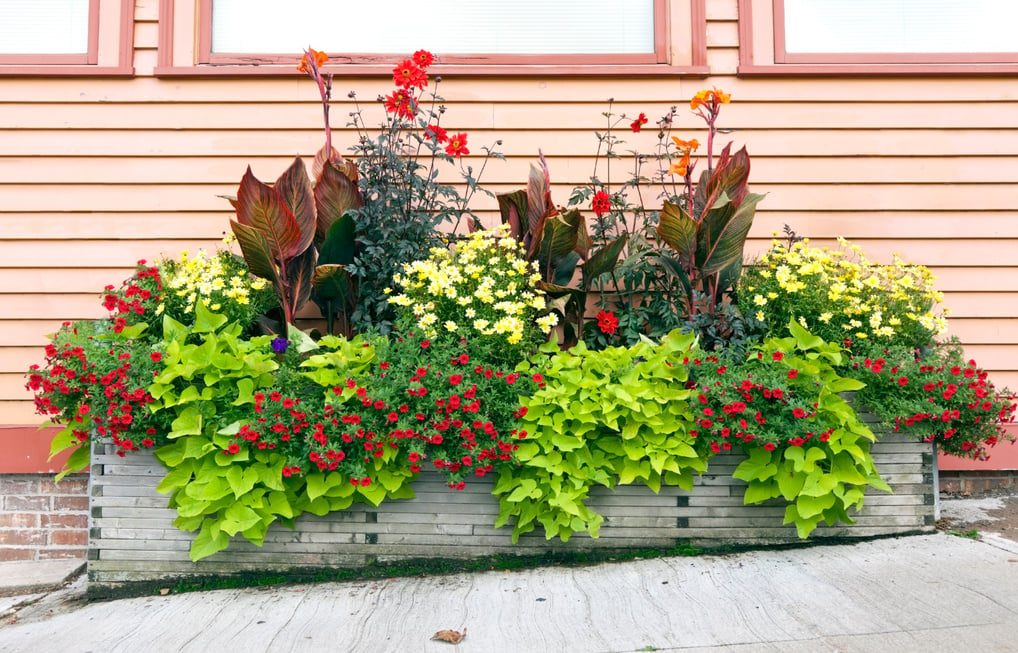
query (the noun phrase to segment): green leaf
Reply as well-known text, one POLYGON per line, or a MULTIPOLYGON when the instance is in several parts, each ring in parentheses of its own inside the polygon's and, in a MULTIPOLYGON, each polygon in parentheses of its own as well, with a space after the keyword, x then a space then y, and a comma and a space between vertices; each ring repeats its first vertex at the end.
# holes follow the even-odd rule
POLYGON ((750 481, 744 494, 744 503, 748 505, 764 502, 778 496, 779 492, 778 484, 773 480, 769 479, 767 480, 752 480, 750 481))
POLYGON ((856 391, 866 387, 865 383, 856 379, 848 377, 841 377, 829 380, 825 384, 826 389, 832 393, 840 393, 848 391, 856 391))
POLYGON ((188 405, 183 409, 173 421, 171 425, 171 431, 166 437, 173 439, 188 435, 201 435, 203 418, 198 408, 193 405, 188 405))
POLYGON ((337 219, 328 230, 327 235, 320 249, 318 261, 319 265, 325 264, 348 265, 354 262, 356 251, 356 235, 354 219, 347 214, 337 219))
POLYGON ((216 314, 212 312, 205 306, 204 302, 196 302, 195 309, 195 322, 192 328, 195 333, 209 333, 217 331, 229 320, 225 315, 216 314))
POLYGON ((796 347, 802 351, 806 351, 818 348, 825 344, 825 341, 821 338, 812 334, 804 328, 794 319, 790 319, 788 325, 788 329, 795 341, 796 347))
POLYGON ((170 316, 169 314, 163 314, 163 335, 164 341, 177 341, 184 342, 189 334, 189 329, 184 325, 170 316))
POLYGON ((806 480, 806 475, 801 473, 784 472, 777 474, 776 480, 777 485, 782 497, 787 501, 794 501, 801 491, 806 480))
POLYGON ((330 301, 342 307, 350 303, 355 293, 355 285, 354 278, 344 265, 320 264, 315 267, 312 279, 312 288, 319 306, 324 301, 330 301))
POLYGON ((751 449, 746 459, 740 463, 732 474, 734 478, 746 481, 759 480, 767 480, 773 478, 777 473, 778 467, 775 463, 771 453, 761 448, 751 449))
POLYGON ((582 217, 578 211, 572 210, 564 213, 548 215, 541 219, 534 233, 534 238, 527 255, 528 260, 532 260, 538 263, 540 273, 545 281, 551 281, 556 275, 556 270, 565 257, 575 250, 581 224, 582 217))
POLYGON ((506 500, 513 503, 517 503, 531 497, 532 493, 537 489, 537 483, 534 479, 525 478, 520 480, 520 484, 506 499, 506 500))
POLYGON ((619 257, 628 239, 627 233, 595 251, 582 266, 583 288, 589 289, 594 280, 603 274, 613 271, 617 265, 619 257))
POLYGON ((221 523, 221 529, 230 535, 235 535, 239 532, 250 528, 261 521, 261 517, 250 507, 241 503, 235 503, 226 509, 224 518, 221 523))
POLYGON ((309 498, 314 500, 329 493, 332 488, 343 484, 343 479, 341 475, 337 473, 326 474, 318 472, 305 475, 307 493, 309 498))
POLYGON ((214 526, 211 521, 203 522, 201 530, 193 542, 190 549, 189 555, 192 562, 196 562, 227 548, 229 541, 229 536, 214 526))
POLYGON ((386 490, 380 483, 374 483, 366 487, 362 486, 358 487, 358 493, 368 502, 374 506, 378 506, 386 498, 386 490))
POLYGON ((235 497, 239 499, 243 495, 251 491, 258 479, 258 472, 252 468, 244 469, 237 465, 233 465, 226 471, 226 478, 235 497))
POLYGON ((295 517, 295 512, 285 492, 279 491, 272 491, 267 496, 267 507, 270 512, 285 518, 291 518, 295 517))
POLYGON ((157 493, 166 494, 176 491, 184 487, 192 480, 193 474, 192 468, 189 464, 188 465, 172 469, 166 474, 156 487, 157 493))
POLYGON ((836 501, 836 497, 832 494, 821 494, 816 496, 806 495, 800 495, 795 504, 797 513, 801 519, 809 519, 820 515, 826 510, 834 505, 836 501))

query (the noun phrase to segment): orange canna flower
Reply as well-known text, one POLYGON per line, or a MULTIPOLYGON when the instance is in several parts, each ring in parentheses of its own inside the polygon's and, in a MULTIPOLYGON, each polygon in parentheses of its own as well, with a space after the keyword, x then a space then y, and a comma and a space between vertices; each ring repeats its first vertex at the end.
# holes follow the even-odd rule
POLYGON ((310 73, 311 68, 310 64, 313 59, 315 68, 319 68, 328 61, 328 57, 326 53, 317 51, 309 47, 302 57, 297 69, 298 71, 306 74, 310 73), (311 59, 308 58, 310 54, 311 59))
POLYGON ((678 150, 684 153, 688 157, 689 153, 698 149, 700 145, 697 139, 692 139, 688 141, 685 141, 674 136, 672 138, 678 150))
POLYGON ((690 163, 690 155, 689 150, 685 151, 681 160, 677 163, 672 164, 667 173, 684 177, 688 171, 690 163))
POLYGON ((725 93, 716 87, 710 89, 705 89, 700 91, 694 96, 690 102, 690 109, 695 110, 701 106, 706 106, 712 104, 726 104, 730 103, 731 95, 725 93))

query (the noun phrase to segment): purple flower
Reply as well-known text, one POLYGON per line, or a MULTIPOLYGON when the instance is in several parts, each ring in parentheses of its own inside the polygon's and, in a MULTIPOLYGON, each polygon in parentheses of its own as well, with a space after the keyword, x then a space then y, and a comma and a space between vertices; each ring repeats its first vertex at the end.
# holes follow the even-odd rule
POLYGON ((288 339, 280 337, 276 337, 270 343, 273 350, 276 354, 284 354, 288 347, 288 339))

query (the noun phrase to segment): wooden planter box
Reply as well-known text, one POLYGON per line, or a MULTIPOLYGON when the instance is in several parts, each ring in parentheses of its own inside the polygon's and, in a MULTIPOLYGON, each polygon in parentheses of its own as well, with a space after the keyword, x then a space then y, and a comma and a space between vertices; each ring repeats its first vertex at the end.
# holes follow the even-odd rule
MULTIPOLYGON (((90 584, 99 588, 185 576, 230 575, 244 572, 349 567, 408 558, 467 558, 501 554, 535 554, 560 551, 643 549, 669 549, 684 541, 703 548, 731 544, 761 545, 800 542, 793 525, 783 526, 784 503, 778 501, 752 506, 742 505, 745 483, 730 477, 742 454, 717 455, 711 462, 708 473, 696 479, 693 492, 664 487, 659 495, 642 486, 594 489, 588 504, 605 517, 598 540, 578 533, 567 543, 546 539, 540 529, 511 544, 510 528, 493 529, 499 502, 490 494, 491 480, 471 478, 464 491, 449 491, 436 473, 422 473, 415 485, 416 499, 385 502, 377 508, 362 504, 322 517, 306 515, 298 519, 295 531, 274 523, 260 549, 238 537, 228 549, 194 564, 187 552, 194 535, 174 528, 175 511, 167 508, 167 497, 154 492, 165 471, 149 453, 135 453, 123 459, 106 451, 92 456, 88 574, 90 584)), ((811 539, 854 538, 933 531, 934 527, 934 456, 930 445, 886 436, 871 449, 878 469, 895 493, 869 492, 856 524, 817 528, 811 539)))

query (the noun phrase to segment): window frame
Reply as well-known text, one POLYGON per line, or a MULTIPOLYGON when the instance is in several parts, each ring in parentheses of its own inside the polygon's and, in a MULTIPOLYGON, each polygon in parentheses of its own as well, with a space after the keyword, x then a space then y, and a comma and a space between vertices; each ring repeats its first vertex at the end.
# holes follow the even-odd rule
MULTIPOLYGON (((706 77, 709 71, 706 64, 706 0, 653 0, 655 16, 655 52, 643 54, 590 54, 442 55, 432 69, 437 74, 453 74, 461 76, 593 75, 606 76, 675 76, 706 77), (678 45, 673 39, 677 36, 684 39, 678 45)), ((156 76, 280 76, 299 75, 295 63, 301 54, 219 54, 211 52, 211 30, 212 0, 161 0, 160 15, 159 60, 155 72, 156 76)), ((394 58, 406 54, 331 54, 326 71, 336 76, 390 76, 394 58)))
POLYGON ((88 44, 86 53, 44 53, 0 54, 0 77, 95 76, 134 76, 133 55, 134 0, 89 0, 88 44))
POLYGON ((738 0, 740 47, 739 76, 769 75, 858 76, 884 75, 903 76, 1000 75, 1018 73, 1018 52, 1014 53, 788 53, 785 47, 785 0, 738 0))

